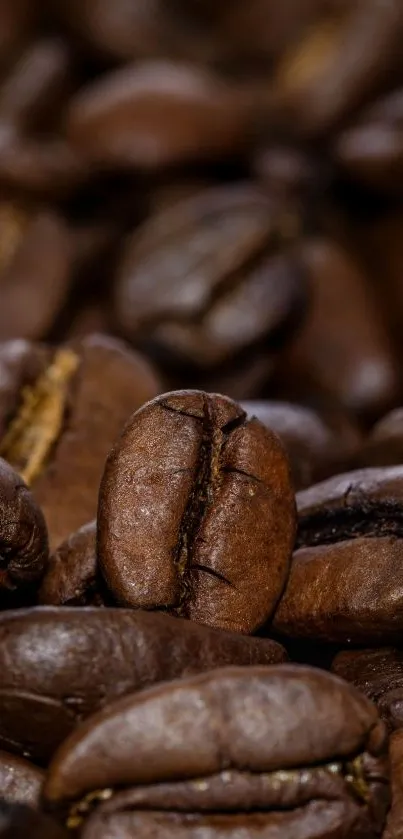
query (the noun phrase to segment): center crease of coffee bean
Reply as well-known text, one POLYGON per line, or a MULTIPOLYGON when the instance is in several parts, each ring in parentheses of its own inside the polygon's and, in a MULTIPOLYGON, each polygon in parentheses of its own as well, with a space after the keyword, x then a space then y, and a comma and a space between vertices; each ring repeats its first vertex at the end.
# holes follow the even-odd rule
MULTIPOLYGON (((313 775, 318 771, 325 771, 332 775, 342 777, 347 787, 355 798, 367 804, 370 798, 370 788, 365 773, 362 756, 360 755, 349 762, 334 762, 316 767, 308 767, 301 769, 290 769, 278 770, 263 774, 264 778, 272 789, 279 788, 283 785, 313 775)), ((111 799, 117 790, 110 788, 91 791, 81 799, 73 804, 70 808, 66 823, 67 828, 74 830, 80 827, 83 822, 95 809, 98 804, 111 799)), ((209 777, 194 779, 189 782, 205 791, 208 785, 209 777)), ((146 807, 143 801, 140 809, 146 807)), ((255 773, 261 777, 262 773, 255 773)), ((242 812, 241 808, 238 812, 242 812)))
POLYGON ((79 357, 68 348, 57 351, 51 364, 37 380, 34 385, 23 390, 21 406, 0 444, 0 456, 7 460, 20 475, 28 486, 39 476, 48 458, 50 451, 60 435, 64 419, 69 384, 80 363, 79 357))
POLYGON ((243 425, 246 419, 246 415, 242 415, 221 428, 217 427, 211 414, 211 407, 207 399, 204 403, 204 417, 200 421, 203 425, 203 435, 199 451, 199 459, 194 484, 180 524, 177 549, 175 555, 174 560, 179 572, 180 581, 180 602, 174 610, 177 615, 187 616, 187 609, 193 597, 191 569, 202 570, 219 578, 228 585, 232 584, 218 572, 205 566, 200 566, 197 562, 197 541, 207 509, 212 505, 215 494, 221 483, 221 461, 222 451, 229 434, 237 427, 243 425))
POLYGON ((302 517, 299 524, 296 548, 311 547, 335 544, 341 542, 360 538, 403 537, 403 508, 400 503, 391 501, 376 501, 354 506, 317 513, 310 516, 302 517))

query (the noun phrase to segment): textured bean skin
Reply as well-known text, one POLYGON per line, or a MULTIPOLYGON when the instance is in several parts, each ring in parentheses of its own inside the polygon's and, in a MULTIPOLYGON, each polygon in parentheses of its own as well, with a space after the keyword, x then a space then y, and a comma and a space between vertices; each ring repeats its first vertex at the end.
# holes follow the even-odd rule
MULTIPOLYGON (((53 550, 74 531, 95 517, 99 484, 105 460, 113 442, 130 413, 158 393, 161 388, 153 368, 141 355, 132 352, 125 344, 109 336, 92 334, 63 346, 54 354, 50 349, 42 353, 35 344, 25 344, 14 360, 12 350, 18 342, 12 342, 11 351, 4 345, 5 366, 8 373, 4 398, 8 415, 0 442, 0 453, 19 471, 27 464, 13 458, 13 451, 8 449, 3 453, 4 440, 21 415, 24 386, 29 385, 34 393, 41 386, 45 394, 35 414, 35 408, 25 420, 25 436, 50 437, 53 443, 29 482, 34 496, 44 513, 48 528, 50 545, 53 550), (68 373, 61 387, 60 403, 61 421, 52 412, 52 401, 58 398, 53 382, 45 379, 54 368, 53 376, 57 375, 58 357, 64 354, 74 361, 75 369, 68 373), (31 368, 39 366, 39 356, 43 362, 37 378, 32 380, 31 368), (36 364, 28 361, 29 347, 34 357, 36 364), (48 411, 42 410, 47 404, 51 405, 48 411)), ((2 410, 2 389, 0 384, 0 423, 2 410)))
POLYGON ((0 615, 0 745, 7 749, 30 755, 36 759, 47 759, 62 740, 82 719, 119 696, 139 690, 157 682, 230 664, 252 665, 274 663, 285 660, 287 656, 281 645, 269 640, 245 637, 204 627, 168 616, 121 609, 37 607, 33 609, 12 611, 0 615))
MULTIPOLYGON (((275 836, 274 826, 291 829, 300 815, 305 831, 320 799, 327 798, 339 803, 336 837, 348 837, 347 828, 357 828, 357 836, 374 835, 384 821, 385 809, 382 786, 387 787, 385 730, 372 704, 351 686, 319 670, 284 664, 280 667, 228 668, 172 682, 120 700, 83 723, 59 749, 50 766, 43 794, 49 807, 62 808, 92 791, 108 790, 99 813, 111 818, 111 834, 124 837, 137 827, 140 836, 145 836, 155 822, 167 823, 168 834, 178 821, 184 836, 198 835, 184 830, 189 826, 226 825, 228 829, 243 828, 261 826, 263 836, 275 836), (364 775, 367 779, 367 804, 354 810, 354 799, 343 771, 336 770, 334 779, 326 769, 327 763, 362 754, 364 775), (281 810, 291 811, 290 820, 281 825, 281 810), (122 792, 111 794, 117 786, 122 792)), ((332 808, 318 815, 317 832, 310 835, 325 836, 332 808)))
POLYGON ((346 639, 363 644, 387 643, 400 641, 403 622, 403 572, 401 560, 403 529, 403 466, 396 466, 382 469, 365 469, 338 475, 299 494, 297 500, 299 515, 299 532, 288 584, 275 615, 274 624, 277 631, 295 637, 305 637, 345 643, 346 639))
POLYGON ((403 727, 403 650, 395 648, 382 648, 378 649, 358 650, 348 650, 340 652, 335 658, 332 664, 332 671, 347 681, 352 683, 372 700, 377 705, 380 716, 392 730, 403 727))
POLYGON ((72 534, 51 554, 38 596, 39 603, 43 605, 100 606, 104 604, 104 597, 99 584, 96 550, 96 521, 93 520, 72 534))
POLYGON ((18 802, 33 806, 38 804, 44 777, 44 774, 42 770, 20 757, 0 750, 0 781, 1 797, 10 802, 18 802))
POLYGON ((403 835, 403 798, 402 794, 403 784, 403 731, 398 731, 393 733, 390 739, 391 787, 392 785, 392 803, 388 818, 384 835, 384 839, 400 839, 403 835))
POLYGON ((24 482, 18 475, 4 460, 0 458, 0 599, 9 592, 13 593, 18 587, 36 586, 43 575, 48 557, 48 539, 45 521, 42 513, 24 482))
POLYGON ((98 553, 101 570, 109 589, 121 604, 146 608, 163 608, 201 623, 247 633, 253 632, 271 613, 285 583, 294 537, 294 502, 287 459, 279 439, 255 419, 248 420, 241 407, 227 398, 198 391, 178 391, 156 398, 133 415, 108 458, 100 488, 98 516, 98 553))

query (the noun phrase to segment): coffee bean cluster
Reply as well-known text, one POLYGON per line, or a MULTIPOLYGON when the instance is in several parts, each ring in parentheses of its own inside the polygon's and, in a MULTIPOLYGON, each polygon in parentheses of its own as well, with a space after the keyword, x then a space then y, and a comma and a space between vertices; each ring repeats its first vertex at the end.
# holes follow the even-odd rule
POLYGON ((403 839, 403 0, 61 0, 0 0, 0 839, 403 839))

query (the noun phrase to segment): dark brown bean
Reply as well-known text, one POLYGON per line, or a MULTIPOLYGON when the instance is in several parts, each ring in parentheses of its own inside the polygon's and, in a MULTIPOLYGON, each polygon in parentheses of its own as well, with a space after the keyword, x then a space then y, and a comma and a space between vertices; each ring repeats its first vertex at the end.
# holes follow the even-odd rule
POLYGON ((32 385, 18 393, 16 400, 9 413, 7 429, 0 441, 0 454, 17 469, 31 487, 35 497, 43 510, 48 525, 51 548, 55 548, 74 531, 95 516, 99 484, 105 459, 118 432, 131 412, 161 389, 154 370, 144 358, 132 352, 120 342, 110 337, 93 335, 48 353, 48 362, 43 365, 41 373, 32 385))
POLYGON ((274 626, 278 631, 294 637, 310 637, 319 640, 345 643, 350 641, 363 644, 385 643, 400 639, 403 625, 403 605, 402 601, 403 571, 401 560, 403 525, 403 465, 389 468, 360 470, 339 475, 300 493, 297 497, 299 520, 298 549, 294 554, 288 583, 274 618, 274 626))
POLYGON ((172 823, 182 822, 181 836, 197 836, 197 827, 224 823, 231 829, 243 829, 239 836, 251 836, 256 823, 268 830, 260 835, 275 836, 281 810, 287 809, 284 828, 295 826, 296 811, 305 825, 305 835, 324 837, 330 811, 319 809, 319 819, 312 818, 312 805, 322 800, 327 775, 320 771, 332 764, 335 781, 328 779, 328 795, 339 803, 337 824, 346 837, 354 823, 359 837, 375 835, 382 827, 387 801, 387 737, 373 705, 355 689, 327 673, 309 668, 284 665, 280 667, 228 668, 177 681, 119 700, 81 725, 60 748, 50 766, 44 789, 45 802, 62 810, 69 803, 75 805, 67 823, 72 827, 80 823, 93 806, 107 799, 106 810, 113 813, 115 789, 129 788, 129 794, 117 801, 117 836, 125 836, 124 827, 138 827, 140 837, 160 818, 159 837, 164 821, 171 836, 172 823), (186 832, 187 818, 190 814, 196 832, 186 832), (136 789, 139 785, 139 810, 136 818, 136 789), (362 771, 360 792, 358 784, 358 766, 362 771), (318 829, 308 835, 307 824, 318 829), (163 784, 169 785, 165 794, 163 784))
POLYGON ((19 476, 4 460, 0 458, 0 604, 4 598, 6 603, 8 594, 18 596, 19 589, 31 589, 33 594, 44 573, 48 557, 48 542, 46 524, 42 513, 24 482, 19 476))
POLYGON ((45 761, 80 720, 122 695, 135 692, 155 683, 229 664, 249 665, 278 663, 288 658, 283 648, 271 640, 252 638, 199 626, 192 622, 140 611, 117 609, 37 607, 33 609, 10 611, 0 614, 0 744, 6 749, 45 761))
POLYGON ((302 315, 305 296, 304 272, 292 245, 299 232, 299 221, 252 184, 242 183, 204 191, 192 198, 177 203, 149 220, 127 243, 118 272, 115 295, 117 323, 124 335, 134 341, 151 343, 159 349, 162 363, 168 364, 170 356, 193 366, 209 370, 232 359, 255 344, 263 344, 266 354, 280 345, 302 315))
POLYGON ((98 515, 98 554, 101 571, 109 589, 121 604, 150 609, 162 609, 202 623, 247 633, 253 632, 272 612, 285 583, 295 532, 295 507, 287 459, 279 439, 255 419, 249 420, 241 407, 227 398, 198 391, 178 391, 161 396, 146 405, 131 418, 107 460, 100 488, 98 515))

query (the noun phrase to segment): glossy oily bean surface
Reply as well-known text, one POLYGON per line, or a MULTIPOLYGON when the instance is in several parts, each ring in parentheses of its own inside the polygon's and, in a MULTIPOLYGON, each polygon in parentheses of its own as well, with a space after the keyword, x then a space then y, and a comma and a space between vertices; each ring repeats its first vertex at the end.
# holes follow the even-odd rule
POLYGON ((41 760, 48 759, 62 740, 82 719, 123 694, 132 693, 154 683, 230 664, 248 665, 276 663, 287 659, 285 651, 280 645, 268 639, 248 638, 163 615, 120 609, 42 607, 25 610, 8 611, 0 614, 0 743, 2 747, 41 760))
MULTIPOLYGON (((387 795, 386 739, 383 724, 378 720, 375 707, 354 689, 331 675, 310 668, 286 665, 266 668, 227 668, 170 683, 118 701, 86 722, 62 745, 50 766, 44 790, 45 801, 55 809, 73 804, 67 824, 77 825, 98 802, 103 812, 117 817, 139 827, 140 835, 146 835, 146 826, 158 819, 182 823, 184 831, 189 815, 196 825, 220 823, 223 813, 227 813, 228 827, 262 825, 273 831, 285 807, 288 812, 284 827, 295 825, 299 815, 306 830, 328 784, 328 795, 337 802, 340 829, 344 826, 345 836, 355 820, 358 836, 373 836, 384 820, 387 795), (358 792, 356 772, 361 766, 363 787, 358 792), (171 731, 167 740, 166 725, 171 731)), ((321 812, 317 827, 329 827, 325 810, 321 812)))
POLYGON ((253 632, 271 613, 285 583, 295 532, 295 508, 287 458, 279 439, 255 419, 248 420, 241 407, 228 398, 198 391, 179 391, 166 394, 150 402, 132 416, 108 458, 100 488, 98 515, 98 554, 101 571, 108 587, 121 604, 150 609, 161 609, 206 624, 247 633, 253 632))
POLYGON ((396 466, 383 469, 367 469, 341 474, 298 494, 299 532, 288 583, 273 622, 277 630, 293 637, 313 637, 324 641, 351 642, 363 644, 384 643, 400 639, 403 621, 403 603, 401 596, 403 581, 401 561, 403 516, 403 466, 396 466))

